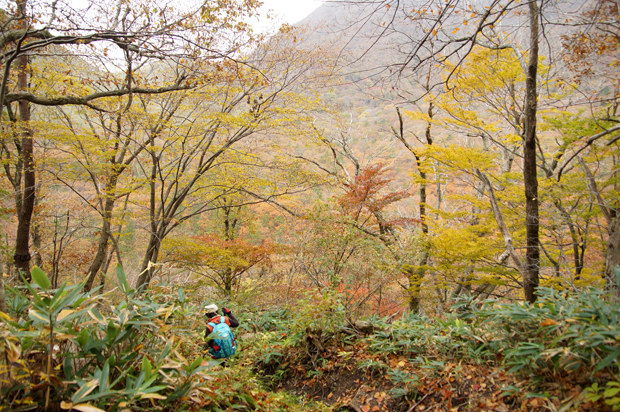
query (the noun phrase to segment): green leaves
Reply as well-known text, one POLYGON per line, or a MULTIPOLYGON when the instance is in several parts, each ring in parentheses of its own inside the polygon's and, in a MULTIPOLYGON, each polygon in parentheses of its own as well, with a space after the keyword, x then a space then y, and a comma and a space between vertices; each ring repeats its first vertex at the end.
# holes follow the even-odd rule
POLYGON ((88 394, 95 390, 99 383, 99 379, 93 379, 89 381, 82 383, 80 389, 74 393, 71 399, 73 403, 77 403, 84 400, 88 394))
MULTIPOLYGON (((49 400, 67 409, 90 411, 111 410, 121 404, 125 407, 145 400, 170 405, 182 401, 188 392, 207 381, 206 370, 216 365, 194 356, 185 358, 179 348, 182 342, 195 341, 195 327, 190 324, 196 307, 190 304, 182 288, 173 293, 173 299, 161 299, 151 291, 148 296, 137 297, 120 265, 116 271, 119 289, 125 293, 123 300, 106 301, 106 295, 93 295, 82 293, 83 284, 71 285, 64 284, 56 290, 51 289, 51 284, 45 273, 39 269, 33 270, 33 284, 24 284, 29 293, 28 298, 15 289, 7 288, 10 309, 20 307, 19 312, 14 309, 0 320, 14 342, 10 342, 9 360, 18 361, 23 350, 47 353, 50 346, 55 347, 54 359, 63 366, 63 375, 54 370, 49 378, 54 384, 49 400), (179 319, 173 331, 165 322, 166 318, 173 315, 179 319), (174 295, 185 303, 177 305, 174 295), (61 344, 65 341, 72 341, 71 345, 61 344)), ((24 359, 25 367, 29 367, 29 359, 24 359)))
POLYGON ((189 366, 187 370, 191 373, 192 372, 198 368, 202 363, 205 360, 201 357, 199 357, 193 361, 189 366))
POLYGON ((116 268, 116 273, 119 286, 119 287, 124 294, 129 294, 131 290, 125 273, 122 267, 119 262, 116 268))
POLYGON ((51 283, 48 278, 47 276, 39 267, 35 266, 36 267, 33 267, 31 271, 31 275, 33 280, 41 289, 46 290, 50 289, 51 287, 51 283))
POLYGON ((616 381, 611 381, 606 383, 605 388, 596 383, 585 389, 582 396, 586 402, 596 402, 603 398, 607 405, 611 406, 613 411, 620 410, 620 389, 620 382, 616 381))
POLYGON ((607 347, 606 349, 610 351, 609 355, 608 355, 601 361, 597 364, 594 370, 594 371, 598 371, 603 369, 609 366, 614 362, 617 362, 620 357, 620 347, 607 347))
POLYGON ((177 291, 178 298, 178 302, 181 304, 186 301, 186 296, 184 291, 183 288, 179 287, 177 291))
POLYGON ((151 377, 152 373, 152 365, 148 358, 146 357, 144 357, 142 361, 142 370, 143 370, 145 374, 145 377, 148 381, 151 377))
POLYGON ((29 318, 31 319, 36 323, 41 323, 48 324, 49 326, 50 321, 49 316, 45 313, 38 310, 33 310, 31 309, 28 314, 29 318))
POLYGON ((511 372, 530 374, 542 374, 546 371, 571 373, 586 368, 594 372, 605 370, 612 374, 620 372, 620 307, 608 301, 608 297, 602 291, 590 290, 565 296, 552 289, 539 288, 540 298, 534 305, 517 303, 511 304, 490 300, 479 306, 465 300, 453 309, 453 313, 442 320, 417 317, 406 318, 391 325, 383 325, 377 320, 376 331, 368 340, 368 346, 372 351, 408 355, 431 354, 452 355, 478 362, 497 362, 496 354, 501 354, 501 364, 511 372))

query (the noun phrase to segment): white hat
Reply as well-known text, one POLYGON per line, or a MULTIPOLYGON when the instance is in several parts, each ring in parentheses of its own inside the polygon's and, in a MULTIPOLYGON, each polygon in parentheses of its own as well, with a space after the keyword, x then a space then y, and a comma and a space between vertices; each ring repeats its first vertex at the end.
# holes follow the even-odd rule
POLYGON ((218 309, 217 305, 213 304, 212 304, 204 306, 204 309, 206 313, 215 313, 219 310, 218 309))

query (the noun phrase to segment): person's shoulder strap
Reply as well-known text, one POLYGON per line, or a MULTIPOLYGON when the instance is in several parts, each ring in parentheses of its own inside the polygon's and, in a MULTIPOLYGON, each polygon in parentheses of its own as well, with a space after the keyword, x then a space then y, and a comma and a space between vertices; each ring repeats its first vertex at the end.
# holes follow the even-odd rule
POLYGON ((221 316, 216 316, 218 317, 214 317, 210 319, 209 318, 208 324, 212 324, 217 325, 221 323, 221 316))
POLYGON ((224 322, 230 327, 231 325, 229 318, 226 316, 222 316, 224 322))

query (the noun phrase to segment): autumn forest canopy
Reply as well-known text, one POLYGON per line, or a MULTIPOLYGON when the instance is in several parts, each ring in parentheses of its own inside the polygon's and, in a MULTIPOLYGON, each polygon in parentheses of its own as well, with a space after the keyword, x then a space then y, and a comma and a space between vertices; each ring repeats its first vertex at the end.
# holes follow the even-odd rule
POLYGON ((96 1, 6 0, 0 4, 0 103, 0 410, 76 410, 84 412, 148 410, 265 410, 401 411, 444 410, 620 410, 620 70, 620 9, 614 0, 483 0, 346 0, 327 2, 298 24, 257 30, 266 21, 258 0, 178 1, 144 0, 96 1), (239 352, 223 369, 204 352, 204 305, 211 303, 231 308, 239 320, 239 352))

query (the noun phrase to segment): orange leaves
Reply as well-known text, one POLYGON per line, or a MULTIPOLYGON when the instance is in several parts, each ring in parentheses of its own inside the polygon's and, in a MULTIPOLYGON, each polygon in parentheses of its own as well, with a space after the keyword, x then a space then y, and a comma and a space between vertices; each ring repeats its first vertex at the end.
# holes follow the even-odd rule
POLYGON ((387 395, 386 392, 376 392, 374 395, 374 397, 377 401, 378 403, 382 403, 385 399, 387 395))
POLYGON ((559 324, 555 321, 548 318, 541 322, 541 326, 545 327, 548 326, 555 325, 559 324))
POLYGON ((405 191, 401 191, 383 194, 391 183, 392 179, 384 176, 387 171, 382 163, 369 166, 361 171, 352 183, 347 186, 343 195, 339 200, 339 202, 343 208, 353 211, 364 208, 373 213, 383 210, 387 206, 398 201, 411 196, 411 194, 405 191))
POLYGON ((199 236, 195 238, 206 247, 207 253, 203 257, 207 259, 209 266, 216 267, 220 266, 230 268, 234 271, 242 271, 261 262, 268 265, 271 263, 270 256, 276 252, 276 246, 269 242, 265 242, 258 244, 253 244, 243 239, 236 239, 226 240, 217 236, 209 235, 204 236, 199 236), (214 256, 218 256, 221 260, 218 261, 214 260, 214 256), (227 255, 231 259, 224 259, 227 255))

